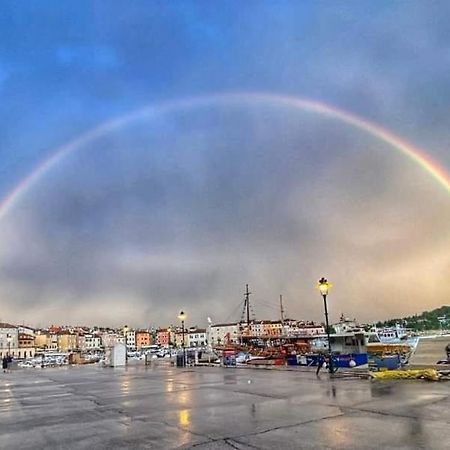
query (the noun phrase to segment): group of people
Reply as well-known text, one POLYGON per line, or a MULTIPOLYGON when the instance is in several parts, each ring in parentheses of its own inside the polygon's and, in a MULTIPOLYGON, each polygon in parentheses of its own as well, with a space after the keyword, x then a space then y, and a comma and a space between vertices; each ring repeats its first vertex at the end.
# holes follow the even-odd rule
MULTIPOLYGON (((335 373, 338 369, 338 362, 335 356, 326 355, 320 354, 318 357, 317 362, 316 375, 319 375, 321 369, 327 370, 331 372, 331 373, 335 373)), ((350 367, 354 367, 356 365, 354 361, 350 360, 350 367)))
POLYGON ((2 358, 2 364, 3 372, 5 373, 9 371, 10 370, 11 362, 12 364, 12 359, 11 355, 7 355, 2 358))

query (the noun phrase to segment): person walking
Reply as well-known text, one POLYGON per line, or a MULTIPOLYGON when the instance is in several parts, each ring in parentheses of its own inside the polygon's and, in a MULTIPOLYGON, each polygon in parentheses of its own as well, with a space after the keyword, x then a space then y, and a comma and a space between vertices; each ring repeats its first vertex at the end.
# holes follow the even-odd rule
POLYGON ((321 353, 318 358, 317 363, 316 375, 318 376, 321 370, 325 363, 325 359, 323 355, 321 353))
POLYGON ((7 369, 9 373, 11 370, 13 359, 11 355, 8 355, 7 358, 7 369))
POLYGON ((3 356, 2 360, 2 364, 3 372, 6 373, 7 371, 8 365, 8 361, 6 356, 3 356))

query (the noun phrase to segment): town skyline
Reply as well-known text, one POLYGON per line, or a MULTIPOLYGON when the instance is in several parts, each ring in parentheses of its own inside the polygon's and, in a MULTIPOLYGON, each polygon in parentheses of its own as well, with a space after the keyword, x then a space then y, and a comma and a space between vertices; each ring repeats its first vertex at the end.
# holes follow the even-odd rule
MULTIPOLYGON (((44 329, 57 328, 64 329, 68 328, 111 329, 123 329, 123 327, 128 326, 132 329, 137 329, 154 330, 172 328, 181 328, 181 324, 178 316, 174 322, 164 323, 150 320, 146 323, 134 324, 126 321, 120 324, 84 323, 58 323, 54 322, 45 324, 39 323, 34 323, 16 322, 5 320, 0 315, 0 323, 8 323, 18 327, 28 327, 34 329, 44 329)), ((363 326, 379 323, 386 323, 394 321, 402 322, 408 316, 388 317, 384 317, 369 321, 360 321, 357 315, 341 312, 337 317, 331 316, 330 319, 331 324, 338 323, 343 320, 350 320, 363 326)), ((183 311, 186 316, 185 328, 208 328, 209 325, 228 324, 245 324, 246 320, 243 314, 236 320, 229 316, 224 320, 219 320, 213 321, 209 315, 204 322, 189 323, 189 315, 183 311)), ((324 317, 317 320, 310 318, 291 317, 285 314, 283 321, 294 321, 299 323, 324 325, 324 317)), ((250 319, 253 322, 281 322, 281 317, 256 317, 253 313, 250 319)), ((408 318, 416 318, 425 315, 429 315, 430 311, 418 311, 408 318)), ((441 310, 445 310, 450 307, 444 305, 430 312, 435 314, 441 310)), ((283 313, 287 313, 283 304, 283 313)))

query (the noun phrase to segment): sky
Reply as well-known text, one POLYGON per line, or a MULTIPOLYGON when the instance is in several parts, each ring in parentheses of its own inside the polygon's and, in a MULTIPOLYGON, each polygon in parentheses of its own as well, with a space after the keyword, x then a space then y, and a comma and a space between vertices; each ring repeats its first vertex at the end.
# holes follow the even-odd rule
POLYGON ((282 293, 287 317, 323 321, 323 304, 315 284, 324 275, 334 284, 327 301, 333 322, 342 314, 366 322, 412 314, 449 304, 450 193, 425 170, 387 143, 338 119, 287 105, 273 98, 280 95, 317 101, 348 112, 380 126, 421 149, 445 170, 450 171, 450 76, 450 4, 444 1, 189 1, 3 1, 0 13, 0 196, 3 206, 15 191, 14 199, 0 209, 0 321, 36 325, 63 324, 155 326, 177 323, 178 311, 185 310, 188 325, 240 320, 246 282, 250 285, 253 316, 258 319, 279 318, 278 299, 282 293), (264 93, 266 100, 256 99, 254 93, 264 93))

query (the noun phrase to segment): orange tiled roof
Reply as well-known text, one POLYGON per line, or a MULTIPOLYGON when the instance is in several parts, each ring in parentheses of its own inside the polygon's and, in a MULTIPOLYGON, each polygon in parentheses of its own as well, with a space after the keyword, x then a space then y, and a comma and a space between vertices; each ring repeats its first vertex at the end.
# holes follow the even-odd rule
POLYGON ((0 328, 17 328, 16 326, 11 324, 7 323, 0 322, 0 328))

